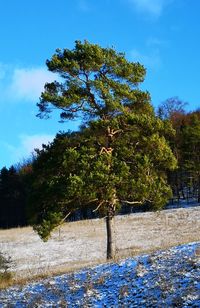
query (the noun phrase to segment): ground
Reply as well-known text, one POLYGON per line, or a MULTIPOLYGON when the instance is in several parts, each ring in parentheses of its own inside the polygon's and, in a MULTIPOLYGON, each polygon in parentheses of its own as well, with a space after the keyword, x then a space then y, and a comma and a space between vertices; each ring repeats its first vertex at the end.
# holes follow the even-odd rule
POLYGON ((31 307, 89 307, 128 307, 200 307, 200 242, 197 242, 172 248, 167 250, 126 259, 119 262, 103 264, 98 266, 86 269, 70 274, 61 275, 31 283, 26 286, 22 287, 17 286, 0 292, 0 308, 13 307, 18 307, 22 308, 31 307))
MULTIPOLYGON (((98 219, 78 222, 73 222, 65 224, 59 229, 54 232, 51 239, 47 242, 43 243, 31 227, 6 230, 0 230, 0 251, 6 256, 10 256, 12 260, 11 269, 14 273, 16 280, 38 276, 64 273, 72 270, 105 262, 106 260, 106 228, 104 219, 98 219)), ((166 210, 159 212, 138 213, 129 215, 119 216, 115 217, 116 260, 123 258, 170 247, 191 242, 195 242, 200 240, 200 206, 166 210)))

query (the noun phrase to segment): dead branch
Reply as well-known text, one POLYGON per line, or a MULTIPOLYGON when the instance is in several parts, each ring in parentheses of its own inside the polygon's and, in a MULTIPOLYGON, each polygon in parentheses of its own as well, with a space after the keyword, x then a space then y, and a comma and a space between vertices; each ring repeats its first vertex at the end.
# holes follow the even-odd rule
POLYGON ((95 212, 100 208, 104 201, 101 201, 99 205, 98 205, 96 209, 93 210, 93 212, 95 212))
POLYGON ((59 226, 64 223, 66 219, 71 213, 71 210, 61 221, 59 225, 59 226))
POLYGON ((128 204, 141 204, 144 202, 140 201, 132 201, 124 200, 120 200, 120 202, 128 204))
POLYGON ((100 150, 100 155, 104 153, 107 154, 111 155, 113 150, 113 148, 109 147, 110 148, 102 147, 101 152, 100 150))

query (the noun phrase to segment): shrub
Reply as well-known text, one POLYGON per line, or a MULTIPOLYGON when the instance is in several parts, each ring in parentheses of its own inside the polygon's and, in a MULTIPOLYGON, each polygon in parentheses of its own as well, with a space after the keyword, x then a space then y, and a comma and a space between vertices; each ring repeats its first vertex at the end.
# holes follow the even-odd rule
POLYGON ((11 264, 11 259, 9 256, 8 258, 6 257, 0 252, 0 286, 3 285, 4 285, 10 281, 12 276, 10 272, 9 273, 10 262, 11 264))

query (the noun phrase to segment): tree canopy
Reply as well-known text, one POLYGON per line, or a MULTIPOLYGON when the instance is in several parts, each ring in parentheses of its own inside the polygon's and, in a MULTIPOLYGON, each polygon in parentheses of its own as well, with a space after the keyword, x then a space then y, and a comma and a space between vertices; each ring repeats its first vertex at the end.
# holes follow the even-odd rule
POLYGON ((50 112, 54 109, 60 110, 60 116, 62 121, 81 118, 83 125, 79 132, 65 134, 65 136, 57 136, 53 143, 39 151, 37 159, 33 165, 34 183, 34 192, 31 200, 37 200, 35 206, 35 228, 43 239, 47 239, 52 229, 63 221, 68 213, 77 208, 85 206, 92 206, 94 210, 106 216, 107 238, 107 257, 112 258, 114 254, 111 223, 114 216, 122 204, 150 204, 152 208, 161 208, 170 196, 171 192, 166 179, 166 171, 175 168, 176 161, 164 135, 173 133, 171 126, 154 115, 154 111, 150 103, 150 93, 139 90, 139 85, 145 78, 145 68, 140 64, 127 61, 124 54, 118 53, 113 49, 101 47, 87 42, 76 41, 74 49, 57 50, 51 60, 47 60, 48 69, 60 75, 57 81, 45 84, 45 89, 38 104, 40 117, 48 117, 50 112))
POLYGON ((125 58, 123 53, 117 53, 114 49, 108 48, 103 48, 97 45, 91 44, 86 41, 84 43, 76 41, 74 50, 64 49, 65 50, 57 49, 51 59, 46 62, 47 66, 50 71, 58 74, 62 80, 46 83, 45 90, 41 95, 41 99, 38 105, 40 111, 39 116, 42 117, 48 116, 51 111, 56 108, 60 109, 61 120, 72 119, 79 117, 82 119, 100 119, 108 121, 118 114, 124 112, 129 111, 133 103, 141 109, 144 104, 149 102, 150 97, 148 92, 144 92, 138 89, 138 84, 144 81, 145 73, 145 69, 141 64, 137 63, 128 62, 125 58))

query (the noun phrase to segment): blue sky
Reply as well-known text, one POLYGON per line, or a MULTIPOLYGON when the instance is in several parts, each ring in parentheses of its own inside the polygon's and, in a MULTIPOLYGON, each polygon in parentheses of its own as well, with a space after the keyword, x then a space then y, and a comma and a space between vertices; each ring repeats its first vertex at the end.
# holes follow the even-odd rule
POLYGON ((47 71, 45 61, 52 56, 56 48, 74 48, 74 40, 82 40, 86 39, 92 43, 97 43, 104 47, 113 47, 118 51, 125 52, 127 58, 131 61, 140 61, 147 69, 147 76, 142 88, 147 90, 151 93, 152 103, 155 107, 161 102, 171 97, 176 96, 188 103, 188 110, 193 110, 200 107, 200 25, 199 17, 200 7, 200 0, 72 0, 29 0, 9 0, 0 2, 0 37, 1 41, 0 56, 0 105, 1 119, 0 142, 0 168, 18 163, 24 158, 28 158, 33 149, 51 140, 59 130, 75 129, 76 123, 58 123, 58 115, 52 114, 51 120, 43 120, 36 118, 37 110, 36 104, 45 83, 55 79, 54 75, 47 71))

